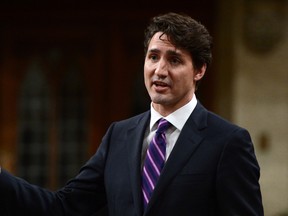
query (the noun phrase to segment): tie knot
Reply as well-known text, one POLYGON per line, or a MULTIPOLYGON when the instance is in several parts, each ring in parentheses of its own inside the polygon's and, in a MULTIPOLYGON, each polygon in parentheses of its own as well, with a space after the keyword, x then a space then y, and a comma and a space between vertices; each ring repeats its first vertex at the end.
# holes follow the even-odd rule
POLYGON ((160 119, 156 133, 162 133, 167 130, 170 125, 170 121, 169 123, 166 119, 160 119))

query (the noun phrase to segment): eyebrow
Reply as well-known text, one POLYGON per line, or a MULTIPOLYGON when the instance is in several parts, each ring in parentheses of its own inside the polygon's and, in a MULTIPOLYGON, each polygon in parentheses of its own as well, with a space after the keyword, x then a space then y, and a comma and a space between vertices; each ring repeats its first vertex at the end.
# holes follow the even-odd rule
MULTIPOLYGON (((167 53, 169 55, 175 56, 179 56, 179 57, 183 55, 178 51, 177 53, 177 50, 168 50, 167 53)), ((156 48, 148 50, 149 53, 160 53, 160 50, 156 48)))
POLYGON ((160 51, 161 50, 155 48, 153 49, 148 50, 149 53, 159 53, 160 51))
POLYGON ((178 51, 177 53, 177 50, 169 50, 166 52, 170 55, 175 56, 179 56, 179 57, 183 55, 178 51))

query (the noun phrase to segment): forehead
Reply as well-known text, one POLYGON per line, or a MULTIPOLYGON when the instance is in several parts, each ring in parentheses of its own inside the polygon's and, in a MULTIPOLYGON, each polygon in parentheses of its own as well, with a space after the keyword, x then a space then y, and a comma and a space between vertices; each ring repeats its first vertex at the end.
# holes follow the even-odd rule
POLYGON ((151 52, 161 52, 165 53, 167 52, 177 54, 177 55, 190 56, 189 52, 183 49, 177 47, 170 42, 166 34, 163 34, 162 32, 158 32, 154 34, 150 41, 148 48, 148 53, 151 52))
POLYGON ((160 46, 161 47, 168 47, 176 49, 176 48, 168 39, 167 35, 162 33, 163 32, 159 32, 155 33, 151 39, 149 44, 148 49, 150 49, 154 47, 160 46))

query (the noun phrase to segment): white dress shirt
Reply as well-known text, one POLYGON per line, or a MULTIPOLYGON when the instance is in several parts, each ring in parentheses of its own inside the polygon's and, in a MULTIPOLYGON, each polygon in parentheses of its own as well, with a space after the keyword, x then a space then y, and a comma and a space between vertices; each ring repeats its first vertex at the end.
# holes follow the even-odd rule
POLYGON ((166 136, 166 161, 171 153, 176 142, 184 125, 196 106, 197 102, 197 99, 194 93, 192 100, 185 105, 178 109, 172 113, 165 117, 164 117, 160 114, 153 108, 152 104, 152 102, 150 106, 151 110, 151 115, 150 124, 146 131, 144 138, 142 152, 142 161, 143 163, 145 157, 148 146, 150 143, 157 129, 157 121, 161 118, 163 118, 170 122, 173 126, 172 126, 167 130, 165 134, 166 136))

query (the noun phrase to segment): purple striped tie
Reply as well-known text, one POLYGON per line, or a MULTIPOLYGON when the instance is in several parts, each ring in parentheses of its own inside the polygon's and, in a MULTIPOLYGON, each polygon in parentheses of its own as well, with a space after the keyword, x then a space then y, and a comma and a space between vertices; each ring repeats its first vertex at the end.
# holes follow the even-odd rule
POLYGON ((151 142, 148 148, 146 157, 144 163, 142 177, 142 188, 144 205, 144 209, 145 209, 148 203, 156 184, 161 172, 162 168, 164 167, 166 151, 166 141, 165 132, 171 124, 166 120, 165 119, 161 119, 158 125, 158 127, 156 133, 151 142))

